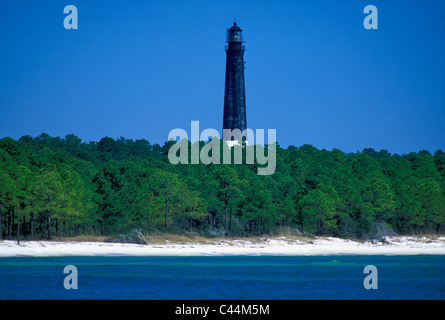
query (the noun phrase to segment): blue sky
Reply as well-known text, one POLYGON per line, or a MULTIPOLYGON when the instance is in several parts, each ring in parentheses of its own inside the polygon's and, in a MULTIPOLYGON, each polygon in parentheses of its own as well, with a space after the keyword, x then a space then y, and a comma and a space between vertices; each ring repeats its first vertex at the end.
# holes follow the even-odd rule
POLYGON ((24 135, 36 136, 44 132, 56 137, 74 133, 85 141, 97 141, 106 136, 136 139, 144 138, 153 143, 164 144, 171 129, 182 128, 190 132, 190 121, 200 120, 200 129, 211 128, 221 130, 223 113, 225 64, 225 32, 235 19, 244 32, 245 39, 247 126, 253 129, 277 129, 277 141, 283 146, 309 144, 330 150, 336 148, 350 153, 369 147, 400 154, 412 151, 445 149, 445 3, 439 0, 415 1, 215 1, 123 1, 24 1, 2 0, 0 4, 0 137, 8 136, 17 139, 24 135), (365 30, 363 8, 370 3, 378 8, 378 30, 365 30), (65 30, 63 7, 72 4, 78 8, 78 30, 65 30))

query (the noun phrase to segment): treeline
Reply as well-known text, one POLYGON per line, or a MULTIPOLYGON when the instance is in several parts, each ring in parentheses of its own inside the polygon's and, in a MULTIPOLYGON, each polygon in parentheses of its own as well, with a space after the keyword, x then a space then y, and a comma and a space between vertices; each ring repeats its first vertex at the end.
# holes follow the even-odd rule
POLYGON ((427 151, 402 155, 368 149, 355 153, 345 153, 339 150, 320 150, 310 145, 298 147, 291 146, 286 149, 276 146, 277 171, 271 175, 257 175, 257 165, 170 164, 167 155, 171 143, 151 145, 147 140, 114 139, 106 137, 97 142, 85 143, 73 134, 62 138, 42 134, 37 137, 24 136, 18 140, 4 138, 0 140, 0 234, 3 239, 23 238, 35 239, 84 234, 109 235, 140 229, 144 234, 156 230, 178 231, 185 230, 207 235, 247 236, 278 232, 282 230, 297 230, 311 234, 366 238, 375 236, 380 226, 402 234, 441 233, 445 232, 445 153, 439 150, 432 155, 427 151))

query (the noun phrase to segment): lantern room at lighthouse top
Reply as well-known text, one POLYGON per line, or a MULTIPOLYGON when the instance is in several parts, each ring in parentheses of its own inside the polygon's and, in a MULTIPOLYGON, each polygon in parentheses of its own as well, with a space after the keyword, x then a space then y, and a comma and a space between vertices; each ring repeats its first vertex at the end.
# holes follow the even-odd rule
POLYGON ((238 43, 244 42, 242 36, 242 29, 237 26, 236 22, 234 22, 233 26, 227 30, 227 41, 228 43, 235 42, 240 42, 238 43))

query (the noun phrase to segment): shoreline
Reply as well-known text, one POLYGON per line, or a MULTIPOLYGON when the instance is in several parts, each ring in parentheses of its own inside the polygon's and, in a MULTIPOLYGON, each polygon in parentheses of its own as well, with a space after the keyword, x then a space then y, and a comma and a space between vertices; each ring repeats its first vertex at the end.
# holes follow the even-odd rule
POLYGON ((261 238, 257 240, 235 239, 225 239, 202 243, 191 242, 187 243, 139 244, 83 241, 84 242, 66 241, 21 241, 19 246, 15 240, 0 240, 0 257, 42 257, 85 256, 216 256, 243 255, 296 256, 351 255, 445 255, 445 236, 441 236, 432 238, 424 236, 419 237, 411 236, 396 236, 394 237, 385 237, 383 242, 379 241, 358 241, 329 237, 317 237, 313 239, 296 240, 283 237, 261 238))

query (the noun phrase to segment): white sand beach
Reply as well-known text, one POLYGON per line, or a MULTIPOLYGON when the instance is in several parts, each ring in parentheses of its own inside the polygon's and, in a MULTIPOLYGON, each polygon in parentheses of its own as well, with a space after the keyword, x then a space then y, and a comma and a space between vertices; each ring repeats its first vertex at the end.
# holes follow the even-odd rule
POLYGON ((445 237, 386 237, 384 241, 362 242, 329 237, 318 237, 313 239, 303 240, 289 239, 285 237, 263 238, 252 240, 234 240, 224 239, 208 243, 152 244, 141 245, 133 244, 99 242, 23 241, 18 246, 16 241, 8 240, 0 241, 0 257, 16 257, 23 256, 38 257, 61 256, 94 256, 117 255, 148 256, 201 256, 224 255, 297 255, 305 256, 318 255, 445 255, 445 237))

